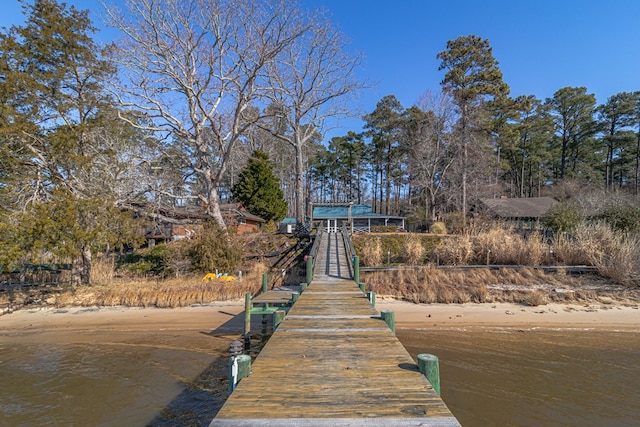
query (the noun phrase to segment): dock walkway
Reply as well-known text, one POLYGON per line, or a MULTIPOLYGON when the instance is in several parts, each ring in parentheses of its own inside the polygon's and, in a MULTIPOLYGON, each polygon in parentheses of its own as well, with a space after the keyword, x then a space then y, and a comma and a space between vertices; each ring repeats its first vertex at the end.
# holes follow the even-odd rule
POLYGON ((345 247, 340 233, 324 234, 315 264, 313 281, 293 306, 253 363, 251 375, 240 382, 210 425, 217 426, 460 426, 428 381, 418 370, 414 361, 351 277, 351 266, 345 254, 345 247))

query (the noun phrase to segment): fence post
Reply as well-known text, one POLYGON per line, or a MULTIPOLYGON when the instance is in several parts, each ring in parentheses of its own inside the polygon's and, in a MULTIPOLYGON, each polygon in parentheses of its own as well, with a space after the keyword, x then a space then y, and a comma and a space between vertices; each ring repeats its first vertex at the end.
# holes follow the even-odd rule
POLYGON ((427 378, 433 387, 439 397, 440 394, 440 385, 439 364, 439 360, 437 356, 430 354, 418 354, 417 358, 419 371, 427 378))

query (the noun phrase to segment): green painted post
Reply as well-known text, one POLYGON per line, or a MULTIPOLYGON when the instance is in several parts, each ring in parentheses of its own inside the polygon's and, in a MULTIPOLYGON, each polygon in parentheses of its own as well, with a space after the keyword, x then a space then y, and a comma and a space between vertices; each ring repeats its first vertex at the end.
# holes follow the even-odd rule
POLYGON ((229 395, 233 392, 240 380, 249 376, 251 372, 251 356, 247 355, 239 355, 231 358, 229 362, 229 395))
POLYGON ((311 283, 313 276, 313 257, 309 256, 308 255, 306 266, 306 281, 307 285, 311 283))
POLYGON ((376 296, 375 292, 371 291, 368 295, 368 298, 373 308, 375 308, 376 302, 376 296))
POLYGON ((381 317, 385 322, 391 330, 394 336, 396 332, 395 327, 395 314, 393 310, 382 310, 381 313, 381 317))
POLYGON ((360 283, 359 279, 360 277, 359 256, 355 255, 353 259, 354 269, 354 281, 359 284, 360 283))
POLYGON ((307 283, 300 283, 300 293, 304 292, 305 291, 307 287, 307 283))
POLYGON ((291 303, 294 304, 299 298, 300 294, 297 292, 292 292, 291 303))
POLYGON ((244 329, 245 341, 247 340, 250 333, 251 325, 251 293, 246 293, 245 296, 245 324, 244 329))
POLYGON ((283 310, 278 310, 274 312, 273 317, 273 329, 275 330, 284 319, 285 315, 285 311, 283 310))
POLYGON ((265 294, 267 293, 268 289, 268 274, 266 273, 265 272, 262 276, 262 293, 265 294))
POLYGON ((433 387, 439 397, 440 394, 440 383, 439 364, 439 360, 437 356, 430 354, 419 354, 417 357, 419 370, 429 381, 433 387))
POLYGON ((365 283, 359 283, 359 287, 362 293, 363 292, 364 294, 366 286, 365 283))

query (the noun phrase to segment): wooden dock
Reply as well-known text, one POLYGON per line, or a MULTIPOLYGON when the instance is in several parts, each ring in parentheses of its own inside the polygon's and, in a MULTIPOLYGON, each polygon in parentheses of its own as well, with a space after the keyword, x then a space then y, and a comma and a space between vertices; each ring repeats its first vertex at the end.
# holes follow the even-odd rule
POLYGON ((414 361, 351 277, 351 266, 345 255, 344 244, 339 233, 325 234, 315 264, 313 281, 297 300, 253 363, 251 376, 243 378, 209 426, 460 426, 458 422, 427 380, 419 371, 414 361))

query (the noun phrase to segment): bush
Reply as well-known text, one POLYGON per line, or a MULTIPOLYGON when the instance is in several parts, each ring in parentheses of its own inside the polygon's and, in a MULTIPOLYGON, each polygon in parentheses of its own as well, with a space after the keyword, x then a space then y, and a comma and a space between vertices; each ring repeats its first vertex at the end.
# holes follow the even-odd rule
POLYGON ((159 244, 154 246, 138 250, 134 253, 123 255, 117 260, 116 269, 120 269, 134 274, 146 276, 147 275, 155 275, 163 277, 167 277, 175 273, 171 266, 171 261, 176 255, 176 247, 172 244, 159 244))
POLYGON ((611 206, 605 209, 605 210, 599 217, 612 227, 615 231, 630 232, 640 232, 640 207, 625 205, 620 205, 616 206, 611 206))
POLYGON ((444 215, 444 220, 447 230, 451 233, 457 234, 463 232, 465 228, 465 224, 466 220, 462 212, 452 212, 444 215))
POLYGON ((570 203, 562 203, 551 207, 548 215, 544 220, 545 225, 552 230, 556 232, 573 232, 583 220, 583 217, 579 207, 577 205, 570 203))
POLYGON ((221 273, 230 273, 236 270, 241 263, 244 257, 243 252, 237 239, 233 239, 227 232, 214 223, 206 224, 202 237, 197 240, 189 241, 189 245, 187 254, 191 261, 192 267, 195 271, 206 273, 213 272, 217 270, 221 273))
POLYGON ((437 235, 447 234, 447 228, 445 223, 443 222, 435 222, 429 227, 429 232, 433 234, 439 234, 437 235))
POLYGON ((371 232, 374 233, 393 233, 398 232, 398 226, 371 226, 371 232))

